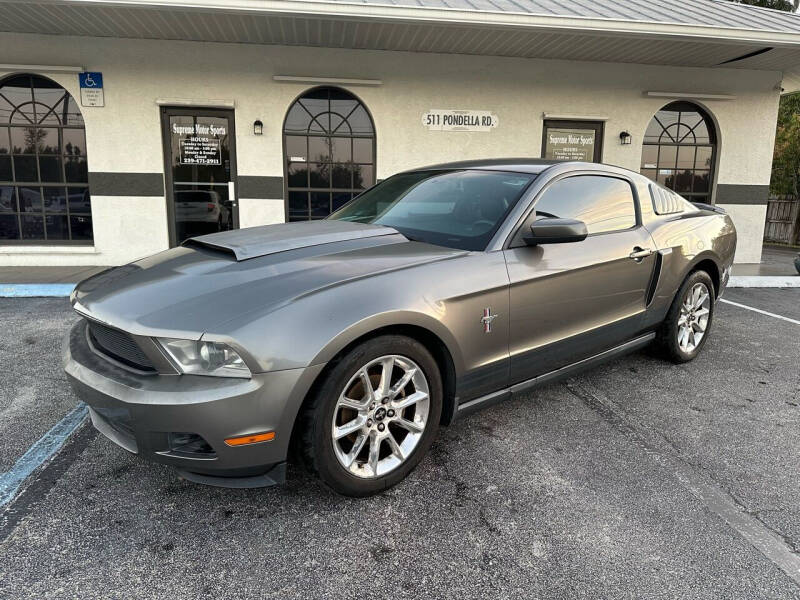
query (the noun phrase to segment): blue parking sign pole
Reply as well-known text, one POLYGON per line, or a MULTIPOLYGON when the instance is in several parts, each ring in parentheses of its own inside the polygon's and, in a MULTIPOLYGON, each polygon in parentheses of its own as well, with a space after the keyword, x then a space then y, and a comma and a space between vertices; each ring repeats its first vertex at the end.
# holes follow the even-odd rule
POLYGON ((87 107, 104 107, 104 93, 102 72, 83 72, 79 74, 79 83, 81 99, 81 105, 87 107))

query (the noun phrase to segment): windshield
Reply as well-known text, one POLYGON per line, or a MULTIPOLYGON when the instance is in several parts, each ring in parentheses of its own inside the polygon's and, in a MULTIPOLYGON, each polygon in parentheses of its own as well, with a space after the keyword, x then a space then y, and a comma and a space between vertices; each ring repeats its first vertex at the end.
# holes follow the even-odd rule
POLYGON ((473 170, 459 170, 445 171, 437 170, 405 173, 396 175, 371 188, 328 217, 330 219, 384 225, 393 227, 410 239, 443 246, 467 250, 484 250, 505 217, 535 177, 531 174, 473 170))

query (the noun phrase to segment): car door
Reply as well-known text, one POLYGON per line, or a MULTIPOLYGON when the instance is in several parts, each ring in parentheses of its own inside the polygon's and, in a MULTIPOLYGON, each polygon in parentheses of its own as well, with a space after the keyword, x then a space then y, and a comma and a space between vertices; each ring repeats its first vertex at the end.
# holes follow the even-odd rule
POLYGON ((645 308, 647 291, 655 264, 654 244, 649 234, 641 225, 635 189, 631 182, 622 176, 593 172, 565 176, 554 180, 540 192, 530 213, 504 253, 510 278, 510 377, 513 384, 535 377, 596 354, 634 337, 639 332, 645 308), (522 240, 522 234, 533 220, 548 217, 574 218, 585 222, 589 235, 581 242, 526 245, 522 240))

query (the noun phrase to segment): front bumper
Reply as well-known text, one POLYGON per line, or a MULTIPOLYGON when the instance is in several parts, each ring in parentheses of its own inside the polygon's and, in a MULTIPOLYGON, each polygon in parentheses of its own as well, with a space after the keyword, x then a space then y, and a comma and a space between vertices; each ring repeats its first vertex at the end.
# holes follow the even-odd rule
POLYGON ((732 265, 728 265, 727 267, 722 270, 721 278, 720 282, 719 291, 717 295, 717 299, 721 298, 727 288, 728 282, 729 284, 732 269, 732 265))
POLYGON ((251 379, 225 378, 191 375, 141 375, 117 366, 95 353, 86 340, 86 322, 82 320, 70 331, 64 345, 63 357, 65 373, 76 394, 89 405, 92 422, 100 432, 123 448, 148 460, 177 467, 190 480, 223 486, 227 477, 232 487, 243 487, 242 478, 253 477, 276 483, 282 481, 289 442, 296 415, 308 389, 324 365, 316 365, 305 368, 254 374, 251 379), (201 435, 213 451, 192 455, 178 451, 174 447, 175 434, 201 435), (247 435, 274 430, 276 435, 272 441, 249 445, 232 447, 223 442, 227 438, 247 435))

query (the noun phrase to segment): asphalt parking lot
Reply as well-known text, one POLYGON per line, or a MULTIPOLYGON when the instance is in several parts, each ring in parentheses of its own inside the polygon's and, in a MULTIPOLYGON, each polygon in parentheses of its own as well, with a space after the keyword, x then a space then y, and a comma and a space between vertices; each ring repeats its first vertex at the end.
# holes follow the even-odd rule
MULTIPOLYGON (((254 490, 226 490, 185 483, 166 467, 142 463, 84 425, 73 434, 59 454, 27 479, 15 499, 0 509, 0 598, 264 597, 343 598, 355 597, 698 598, 800 598, 800 572, 790 575, 800 553, 800 325, 722 302, 705 352, 694 362, 675 367, 643 351, 471 416, 441 431, 431 454, 407 480, 377 498, 358 500, 337 497, 294 467, 285 486, 254 490)), ((57 364, 61 337, 73 320, 65 299, 0 299, 2 383, 0 387, 0 475, 13 469, 28 448, 76 405, 57 364)), ((800 290, 731 290, 724 299, 800 321, 800 290)))

